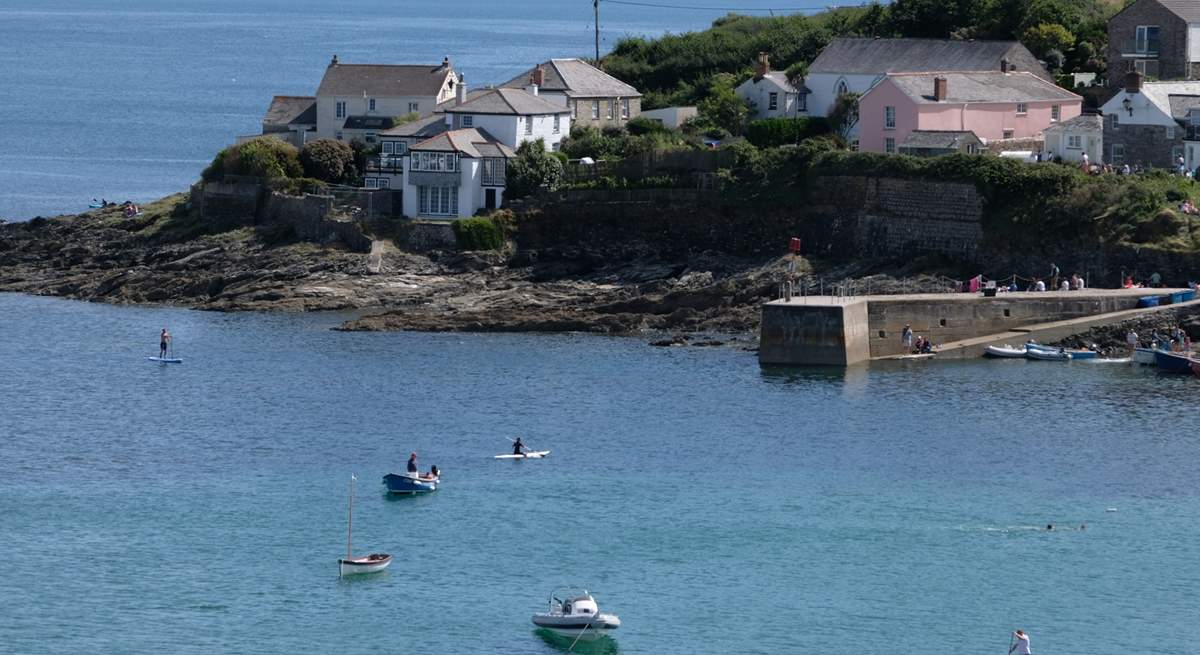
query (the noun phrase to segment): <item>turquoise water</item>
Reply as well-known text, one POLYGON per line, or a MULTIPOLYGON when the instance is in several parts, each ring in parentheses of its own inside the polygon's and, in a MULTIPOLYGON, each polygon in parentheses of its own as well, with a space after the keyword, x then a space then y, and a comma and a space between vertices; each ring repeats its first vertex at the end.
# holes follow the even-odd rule
POLYGON ((640 340, 581 336, 332 333, 340 317, 205 313, 0 295, 0 551, 8 556, 0 581, 0 652, 302 652, 559 653, 569 646, 536 635, 528 619, 556 584, 582 584, 624 622, 614 641, 590 652, 653 653, 1001 653, 1015 627, 1031 632, 1035 653, 1192 653, 1200 633, 1195 607, 1200 576, 1198 381, 1117 366, 1020 362, 920 363, 841 371, 761 371, 751 353, 728 349, 655 349, 640 340), (390 551, 397 559, 384 575, 339 581, 335 561, 345 550, 346 484, 357 473, 355 551, 390 551), (444 470, 444 488, 429 497, 391 500, 381 495, 380 476, 400 468, 411 450, 444 470), (494 461, 516 434, 554 454, 538 462, 494 461), (147 363, 164 324, 176 335, 181 367, 147 363))
MULTIPOLYGON (((593 13, 591 0, 457 0, 451 3, 383 0, 357 0, 352 3, 297 0, 0 0, 0 109, 7 127, 0 131, 0 218, 13 219, 83 211, 92 197, 141 202, 188 189, 215 153, 241 135, 258 133, 272 94, 313 95, 332 53, 349 63, 438 63, 448 54, 471 86, 503 82, 549 57, 591 56, 594 51, 593 13)), ((724 9, 684 10, 604 2, 601 17, 601 49, 607 52, 622 36, 705 29, 724 9)), ((763 13, 779 4, 768 0, 743 0, 735 4, 744 13, 763 13)), ((698 3, 718 7, 729 3, 698 3)))

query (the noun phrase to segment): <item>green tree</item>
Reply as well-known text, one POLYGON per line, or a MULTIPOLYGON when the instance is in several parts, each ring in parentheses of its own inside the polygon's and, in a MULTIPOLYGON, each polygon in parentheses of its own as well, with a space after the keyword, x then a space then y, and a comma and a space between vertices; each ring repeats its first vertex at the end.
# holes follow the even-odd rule
POLYGON ((558 187, 563 177, 563 166, 559 159, 546 151, 543 139, 532 141, 526 141, 518 148, 516 157, 509 160, 507 167, 505 196, 509 199, 517 199, 527 196, 542 186, 552 190, 558 187))
POLYGON ((308 142, 300 151, 300 162, 306 176, 327 182, 336 183, 341 182, 354 167, 355 154, 352 148, 344 142, 333 139, 325 138, 308 142))
POLYGON ((209 181, 222 179, 227 175, 237 175, 264 178, 297 178, 302 176, 302 168, 299 161, 298 149, 275 136, 261 136, 221 150, 202 174, 202 180, 209 181))
POLYGON ((714 76, 710 84, 708 96, 697 105, 699 115, 711 124, 725 130, 734 135, 742 134, 748 112, 747 104, 734 91, 734 77, 729 74, 719 74, 714 76))
POLYGON ((829 112, 827 119, 829 127, 832 131, 843 139, 847 139, 849 134, 857 123, 859 119, 859 93, 848 92, 839 95, 835 100, 833 105, 829 112))
POLYGON ((1075 45, 1075 36, 1062 25, 1054 23, 1043 23, 1027 29, 1022 36, 1022 42, 1036 57, 1045 58, 1050 51, 1057 50, 1060 54, 1068 51, 1075 45))

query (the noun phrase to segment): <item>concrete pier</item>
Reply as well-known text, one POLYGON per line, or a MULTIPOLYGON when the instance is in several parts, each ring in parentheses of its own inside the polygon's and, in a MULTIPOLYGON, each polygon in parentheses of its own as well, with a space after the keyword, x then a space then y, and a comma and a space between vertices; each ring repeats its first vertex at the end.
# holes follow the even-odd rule
POLYGON ((911 326, 915 336, 924 336, 936 345, 974 341, 993 343, 984 337, 1025 341, 1034 326, 1066 322, 1058 327, 1077 326, 1079 331, 1104 322, 1103 315, 1123 313, 1136 309, 1141 298, 1151 296, 1169 301, 1171 295, 1187 289, 1090 289, 1082 291, 1030 292, 1001 293, 989 298, 979 294, 910 294, 840 298, 824 296, 797 297, 763 304, 759 359, 761 364, 810 365, 850 365, 872 359, 899 355, 906 351, 901 335, 905 323, 911 326), (1095 317, 1100 323, 1078 320, 1095 317))

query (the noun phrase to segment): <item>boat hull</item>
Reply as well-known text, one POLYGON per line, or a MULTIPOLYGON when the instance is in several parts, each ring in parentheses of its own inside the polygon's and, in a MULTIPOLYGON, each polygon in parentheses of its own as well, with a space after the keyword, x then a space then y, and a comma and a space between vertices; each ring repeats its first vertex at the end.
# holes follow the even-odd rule
POLYGON ((1026 348, 1015 348, 1007 346, 987 346, 985 349, 985 356, 993 358, 1026 358, 1026 348))
POLYGON ((1030 359, 1044 361, 1069 361, 1072 357, 1071 353, 1051 350, 1027 349, 1026 353, 1026 357, 1030 359))
POLYGON ((374 573, 382 571, 390 565, 392 558, 389 554, 382 554, 376 553, 362 557, 350 559, 339 559, 339 572, 341 576, 374 573))
POLYGON ((420 494, 436 491, 440 482, 440 477, 428 478, 407 474, 387 474, 382 478, 389 494, 420 494))
POLYGON ((1194 375, 1200 377, 1200 361, 1196 361, 1191 363, 1191 369, 1194 375))
POLYGON ((600 613, 590 616, 546 614, 534 614, 531 621, 539 628, 561 636, 582 641, 589 641, 603 637, 620 626, 619 618, 614 615, 600 613))
POLYGON ((1155 352, 1156 364, 1159 370, 1172 373, 1188 373, 1192 372, 1192 365, 1195 361, 1183 353, 1176 353, 1160 350, 1155 352))
POLYGON ((549 455, 551 451, 547 450, 548 451, 533 451, 518 455, 516 454, 506 454, 493 456, 496 459, 508 459, 512 460, 533 459, 538 459, 543 458, 549 455))
POLYGON ((1155 349, 1137 347, 1132 356, 1134 363, 1142 365, 1151 366, 1156 365, 1155 349))

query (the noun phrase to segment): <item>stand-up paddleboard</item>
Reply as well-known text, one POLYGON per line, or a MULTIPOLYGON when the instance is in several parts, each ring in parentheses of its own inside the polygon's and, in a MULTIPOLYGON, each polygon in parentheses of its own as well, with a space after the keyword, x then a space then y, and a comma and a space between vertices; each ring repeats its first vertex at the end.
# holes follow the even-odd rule
POLYGON ((548 451, 533 451, 522 454, 503 454, 494 456, 495 459, 538 459, 543 458, 549 455, 551 451, 547 450, 548 451))
POLYGON ((146 359, 154 362, 164 363, 168 363, 181 364, 183 360, 180 358, 175 358, 169 357, 165 358, 150 356, 146 359))

